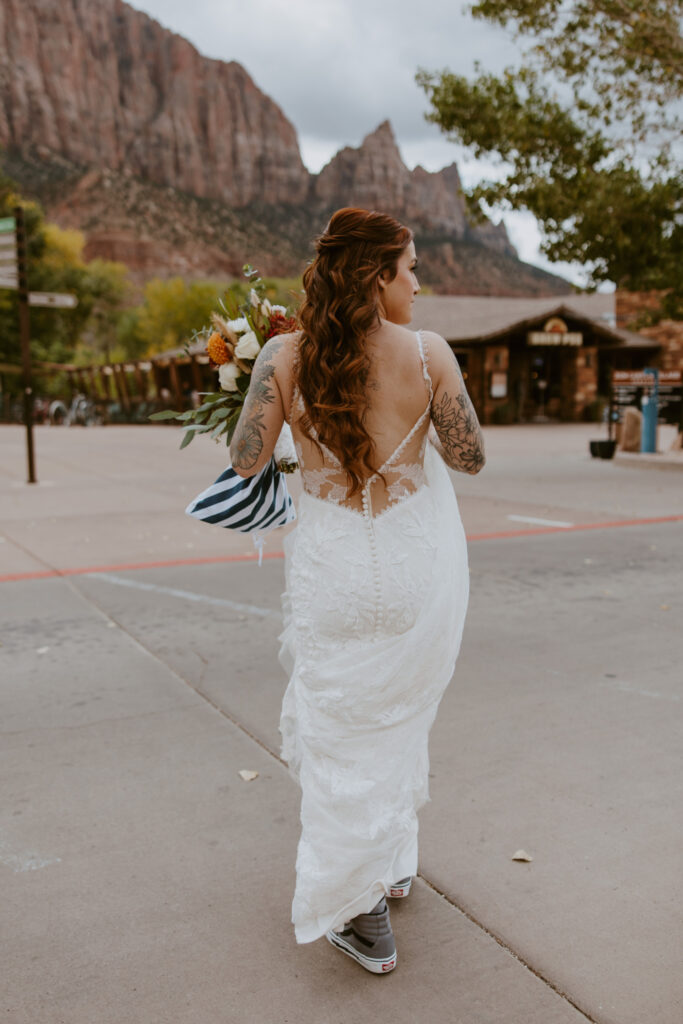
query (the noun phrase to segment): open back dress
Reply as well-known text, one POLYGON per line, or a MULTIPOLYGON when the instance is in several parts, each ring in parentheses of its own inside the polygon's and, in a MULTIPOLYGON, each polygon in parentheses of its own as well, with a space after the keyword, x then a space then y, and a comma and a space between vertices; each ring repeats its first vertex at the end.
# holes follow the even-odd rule
POLYGON ((428 798, 428 736, 442 696, 452 676, 461 641, 469 590, 466 542, 454 492, 444 461, 427 439, 433 393, 422 337, 417 333, 415 387, 425 389, 425 410, 380 469, 366 480, 360 499, 349 501, 347 476, 336 456, 324 446, 304 445, 298 420, 306 409, 295 385, 290 418, 303 479, 296 529, 285 538, 286 585, 280 659, 289 676, 281 714, 282 755, 302 789, 301 824, 292 915, 297 942, 310 942, 372 908, 397 880, 417 873, 417 811, 428 798))

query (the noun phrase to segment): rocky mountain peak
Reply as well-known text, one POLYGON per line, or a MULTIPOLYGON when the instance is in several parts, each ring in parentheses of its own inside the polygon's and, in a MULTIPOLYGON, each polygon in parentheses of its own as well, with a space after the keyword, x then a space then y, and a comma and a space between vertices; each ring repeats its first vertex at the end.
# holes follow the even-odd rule
POLYGON ((386 146, 392 145, 400 157, 399 148, 393 128, 389 119, 385 119, 376 129, 364 137, 361 148, 371 147, 375 145, 386 146))
POLYGON ((520 264, 503 225, 473 225, 468 221, 456 164, 435 173, 405 166, 390 122, 385 120, 356 147, 345 147, 314 177, 302 163, 295 129, 274 101, 263 93, 240 63, 206 59, 186 40, 120 0, 0 0, 0 147, 3 167, 25 193, 42 201, 51 220, 84 231, 88 255, 123 259, 143 281, 154 275, 235 275, 247 259, 267 274, 296 275, 310 252, 310 242, 334 208, 352 205, 389 212, 414 229, 425 283, 447 293, 540 294, 566 289, 566 282, 520 264))
POLYGON ((218 199, 238 207, 267 197, 272 202, 303 202, 309 189, 309 175, 301 160, 295 129, 273 101, 262 93, 241 65, 203 58, 190 42, 120 0, 75 1, 55 5, 53 0, 2 0, 0 7, 0 145, 11 151, 35 155, 44 161, 67 160, 78 166, 107 168, 140 177, 155 184, 175 187, 195 196, 218 199))
POLYGON ((387 119, 365 137, 358 148, 345 147, 323 168, 314 183, 314 196, 327 206, 355 205, 364 208, 384 210, 413 227, 452 238, 474 241, 510 255, 516 255, 503 224, 474 225, 469 222, 462 193, 461 180, 455 163, 437 172, 429 172, 419 165, 411 172, 403 162, 391 123, 387 119))
POLYGON ((379 208, 393 213, 403 208, 405 200, 405 192, 410 180, 410 173, 403 163, 391 125, 387 120, 365 137, 358 149, 348 146, 339 151, 321 171, 314 182, 314 193, 317 200, 326 205, 353 205, 365 208, 379 208))

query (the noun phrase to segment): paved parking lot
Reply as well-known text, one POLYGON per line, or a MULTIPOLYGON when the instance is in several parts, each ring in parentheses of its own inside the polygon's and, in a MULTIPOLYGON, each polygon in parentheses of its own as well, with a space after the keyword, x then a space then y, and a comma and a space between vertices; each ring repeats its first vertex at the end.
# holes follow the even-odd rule
POLYGON ((3 907, 4 1018, 14 1024, 226 1023, 352 1024, 384 1018, 404 1024, 570 1024, 587 1020, 617 1024, 678 1024, 683 1008, 681 971, 681 747, 683 575, 683 475, 635 464, 603 463, 587 457, 594 426, 497 427, 486 432, 489 462, 481 475, 454 479, 470 543, 472 595, 461 656, 431 737, 431 802, 421 813, 420 878, 409 899, 392 909, 400 966, 380 982, 324 942, 297 947, 289 921, 298 826, 298 793, 279 759, 278 714, 285 681, 277 661, 283 571, 280 533, 270 536, 262 568, 254 564, 251 540, 188 520, 181 511, 223 468, 225 450, 206 442, 179 453, 174 429, 150 427, 37 430, 38 486, 25 485, 21 428, 0 427, 0 662, 3 742, 0 751, 0 890, 3 907), (511 860, 521 847, 533 858, 527 863, 511 860), (244 768, 260 773, 249 783, 237 774, 244 768))

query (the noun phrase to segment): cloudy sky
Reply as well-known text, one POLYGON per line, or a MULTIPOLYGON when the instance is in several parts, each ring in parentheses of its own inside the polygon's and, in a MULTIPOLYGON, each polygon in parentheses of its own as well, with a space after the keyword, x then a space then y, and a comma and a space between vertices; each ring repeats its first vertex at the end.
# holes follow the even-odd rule
MULTIPOLYGON (((496 71, 519 60, 519 49, 505 31, 473 19, 459 0, 273 0, 136 0, 131 4, 191 41, 204 56, 241 63, 262 90, 274 99, 297 130, 303 161, 311 171, 317 171, 344 145, 356 146, 386 118, 392 123, 404 161, 411 168, 419 163, 433 171, 456 160, 465 186, 496 173, 492 167, 478 163, 424 120, 426 97, 413 80, 418 67, 470 74, 477 59, 485 69, 496 71)), ((584 279, 579 267, 548 263, 538 252, 539 232, 531 215, 501 212, 521 259, 553 270, 580 284, 584 279)))

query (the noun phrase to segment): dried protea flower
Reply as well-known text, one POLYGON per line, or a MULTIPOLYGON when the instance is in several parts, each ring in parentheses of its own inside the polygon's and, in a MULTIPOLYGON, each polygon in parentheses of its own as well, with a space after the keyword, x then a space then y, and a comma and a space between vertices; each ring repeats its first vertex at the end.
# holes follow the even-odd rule
POLYGON ((297 330, 299 325, 295 317, 288 317, 277 311, 273 311, 270 316, 270 324, 266 337, 269 339, 275 336, 297 330))
POLYGON ((217 331, 212 333, 207 342, 207 352, 213 364, 219 366, 231 361, 231 354, 223 337, 217 331))

